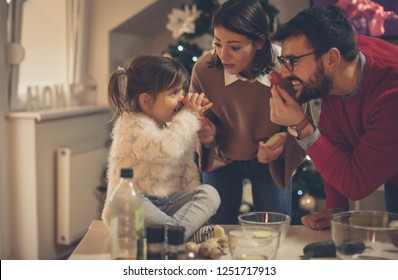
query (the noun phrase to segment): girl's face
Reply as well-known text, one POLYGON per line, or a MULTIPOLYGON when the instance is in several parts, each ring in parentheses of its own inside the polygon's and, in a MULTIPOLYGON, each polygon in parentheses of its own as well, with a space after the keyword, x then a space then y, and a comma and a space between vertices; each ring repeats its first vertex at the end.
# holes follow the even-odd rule
POLYGON ((217 54, 221 61, 223 65, 225 70, 230 74, 236 74, 243 73, 249 70, 249 67, 257 51, 261 49, 263 44, 260 42, 254 42, 246 36, 238 34, 228 30, 221 26, 214 27, 214 43, 217 54))
POLYGON ((161 128, 166 122, 170 122, 177 112, 180 107, 183 97, 183 91, 181 85, 180 87, 176 87, 162 92, 157 95, 157 97, 152 99, 151 107, 148 111, 147 114, 155 120, 161 128))

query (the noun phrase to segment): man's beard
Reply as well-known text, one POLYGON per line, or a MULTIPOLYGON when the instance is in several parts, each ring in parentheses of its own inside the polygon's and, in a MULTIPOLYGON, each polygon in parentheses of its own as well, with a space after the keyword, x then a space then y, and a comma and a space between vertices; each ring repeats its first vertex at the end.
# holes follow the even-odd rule
POLYGON ((302 104, 309 101, 309 100, 316 99, 324 97, 328 95, 333 86, 333 82, 331 78, 328 77, 325 73, 323 65, 318 65, 314 78, 310 79, 309 83, 303 83, 303 89, 300 95, 297 100, 299 104, 302 104))

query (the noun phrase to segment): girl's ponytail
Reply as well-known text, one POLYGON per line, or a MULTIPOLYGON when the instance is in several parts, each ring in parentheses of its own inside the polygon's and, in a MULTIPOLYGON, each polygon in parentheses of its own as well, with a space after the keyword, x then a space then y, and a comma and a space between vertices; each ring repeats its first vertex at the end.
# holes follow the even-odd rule
POLYGON ((126 86, 125 79, 127 79, 126 72, 123 67, 119 67, 116 71, 112 73, 109 83, 108 88, 108 99, 111 106, 116 111, 116 115, 120 115, 124 111, 129 112, 129 107, 126 99, 125 92, 126 86))

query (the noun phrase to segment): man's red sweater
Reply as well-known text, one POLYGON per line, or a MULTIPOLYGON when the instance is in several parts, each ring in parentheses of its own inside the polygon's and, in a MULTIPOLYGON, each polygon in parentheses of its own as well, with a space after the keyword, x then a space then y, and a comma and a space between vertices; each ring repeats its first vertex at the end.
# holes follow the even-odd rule
POLYGON ((356 94, 350 98, 344 98, 340 96, 328 96, 322 100, 319 128, 322 136, 306 151, 323 177, 326 196, 326 208, 340 207, 348 210, 348 200, 359 200, 372 193, 387 181, 398 187, 398 46, 390 44, 378 38, 358 36, 357 40, 359 48, 366 58, 366 64, 363 75, 362 81, 356 94))

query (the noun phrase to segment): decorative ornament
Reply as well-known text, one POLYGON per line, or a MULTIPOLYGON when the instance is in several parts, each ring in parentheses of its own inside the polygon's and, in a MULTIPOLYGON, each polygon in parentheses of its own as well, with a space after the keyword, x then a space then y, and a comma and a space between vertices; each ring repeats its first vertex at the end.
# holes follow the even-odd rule
POLYGON ((188 5, 184 5, 184 10, 173 8, 171 13, 168 16, 169 20, 166 26, 167 29, 172 32, 172 38, 177 39, 185 33, 191 34, 195 34, 195 22, 200 16, 201 12, 197 10, 197 6, 193 4, 191 9, 188 5))
POLYGON ((326 196, 323 190, 323 180, 320 174, 317 170, 314 164, 311 159, 307 157, 305 161, 297 168, 295 173, 293 176, 293 189, 297 190, 301 190, 305 193, 308 193, 314 196, 314 197, 324 199, 326 196))
POLYGON ((309 194, 304 194, 300 197, 299 201, 299 205, 302 210, 306 211, 310 211, 314 210, 316 205, 316 201, 315 197, 309 194))

